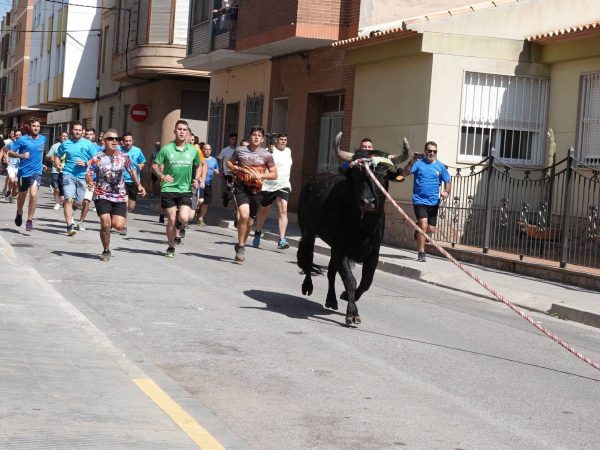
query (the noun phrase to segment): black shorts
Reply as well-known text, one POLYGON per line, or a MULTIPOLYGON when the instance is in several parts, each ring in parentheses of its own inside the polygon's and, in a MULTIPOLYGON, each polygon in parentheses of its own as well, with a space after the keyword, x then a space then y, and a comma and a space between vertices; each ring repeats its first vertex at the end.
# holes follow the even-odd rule
POLYGON ((255 219, 259 207, 262 201, 262 192, 255 194, 250 193, 249 191, 238 185, 235 185, 233 189, 233 194, 236 202, 236 206, 238 207, 243 204, 248 204, 250 208, 250 217, 255 219))
POLYGON ((212 186, 205 186, 205 188, 203 189, 198 188, 198 198, 200 199, 204 199, 204 203, 208 205, 211 201, 212 197, 212 186))
POLYGON ((284 201, 289 201, 289 196, 292 189, 286 188, 280 190, 274 191, 262 191, 262 197, 261 206, 266 207, 271 205, 275 201, 277 197, 281 197, 284 201))
POLYGON ((427 205, 415 204, 414 209, 415 215, 418 220, 422 219, 427 218, 428 225, 435 226, 437 225, 437 221, 438 211, 439 205, 427 205))
POLYGON ((127 195, 128 196, 130 200, 135 201, 137 200, 137 196, 139 192, 139 190, 136 184, 132 183, 125 183, 125 187, 127 195))
POLYGON ((108 200, 104 199, 96 199, 94 202, 98 216, 108 214, 112 216, 117 216, 126 217, 127 207, 125 202, 112 202, 108 200))
POLYGON ((39 187, 41 183, 41 174, 34 174, 34 175, 26 177, 19 177, 18 180, 19 192, 26 192, 31 186, 35 185, 39 187))
POLYGON ((161 207, 165 209, 175 207, 179 207, 183 205, 187 206, 191 208, 192 206, 192 192, 184 193, 178 193, 162 192, 161 195, 161 207))

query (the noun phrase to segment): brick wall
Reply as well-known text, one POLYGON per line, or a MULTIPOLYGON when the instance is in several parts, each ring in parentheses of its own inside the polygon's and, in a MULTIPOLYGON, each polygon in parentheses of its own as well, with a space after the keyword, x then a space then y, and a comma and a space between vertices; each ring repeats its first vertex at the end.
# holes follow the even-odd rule
MULTIPOLYGON (((307 179, 317 173, 320 118, 320 102, 322 94, 343 92, 345 82, 349 87, 354 75, 344 68, 344 53, 330 46, 303 54, 295 54, 273 59, 271 83, 271 106, 274 98, 288 97, 288 128, 289 144, 292 150, 294 164, 292 168, 291 181, 293 190, 290 200, 290 209, 295 212, 301 187, 307 179)), ((272 112, 270 106, 268 125, 270 125, 272 112)))

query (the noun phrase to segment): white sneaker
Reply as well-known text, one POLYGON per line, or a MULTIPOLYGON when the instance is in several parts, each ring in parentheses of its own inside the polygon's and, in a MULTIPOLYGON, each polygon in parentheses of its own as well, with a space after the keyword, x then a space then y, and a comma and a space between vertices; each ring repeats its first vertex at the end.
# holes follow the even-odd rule
POLYGON ((53 208, 55 210, 59 210, 61 205, 58 203, 56 203, 53 208))
POLYGON ((82 224, 84 223, 80 223, 76 225, 77 230, 80 231, 85 231, 86 229, 84 225, 82 224))

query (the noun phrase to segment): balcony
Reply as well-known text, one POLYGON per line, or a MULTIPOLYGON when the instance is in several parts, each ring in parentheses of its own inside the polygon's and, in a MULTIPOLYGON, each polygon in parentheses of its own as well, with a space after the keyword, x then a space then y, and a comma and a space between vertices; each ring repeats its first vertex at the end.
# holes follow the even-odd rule
POLYGON ((239 53, 235 51, 237 31, 237 8, 214 15, 212 19, 192 26, 189 41, 189 55, 181 61, 184 67, 199 70, 213 71, 266 59, 264 55, 256 55, 249 53, 239 53))

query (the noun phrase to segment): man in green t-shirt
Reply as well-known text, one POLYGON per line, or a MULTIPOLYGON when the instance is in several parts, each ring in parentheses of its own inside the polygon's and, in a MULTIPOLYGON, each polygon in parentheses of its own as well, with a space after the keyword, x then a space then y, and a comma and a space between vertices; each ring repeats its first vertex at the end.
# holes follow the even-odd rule
POLYGON ((153 171, 161 181, 161 205, 168 219, 166 231, 169 246, 164 256, 175 257, 175 245, 182 244, 178 233, 188 224, 192 203, 192 186, 204 188, 204 183, 201 179, 202 169, 202 163, 195 147, 187 143, 189 129, 188 122, 179 119, 174 126, 175 140, 162 147, 153 162, 152 167, 153 171))

